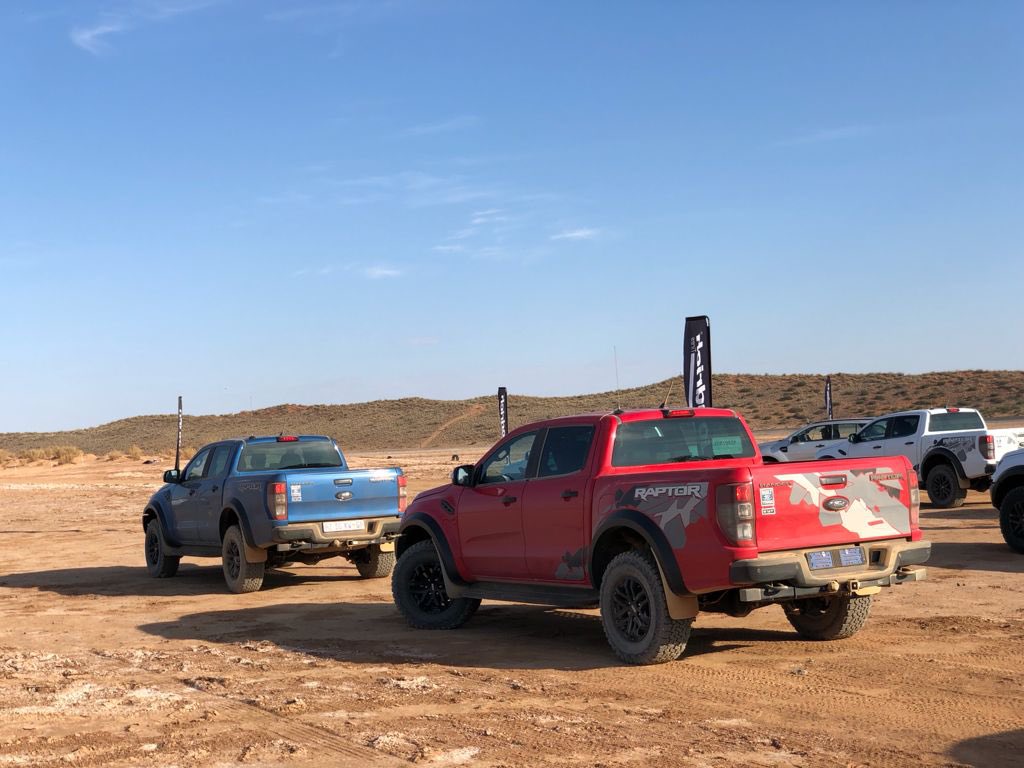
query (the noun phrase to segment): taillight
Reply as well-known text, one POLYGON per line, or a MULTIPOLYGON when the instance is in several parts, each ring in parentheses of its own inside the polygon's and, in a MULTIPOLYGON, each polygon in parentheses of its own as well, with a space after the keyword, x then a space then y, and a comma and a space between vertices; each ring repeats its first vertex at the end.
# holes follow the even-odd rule
POLYGON ((726 484, 718 487, 716 493, 716 515, 719 528, 729 541, 735 546, 756 546, 756 542, 752 483, 726 484))
POLYGON ((407 479, 404 474, 400 474, 397 479, 398 483, 398 506, 399 512, 404 512, 407 506, 407 479))
POLYGON ((994 436, 990 435, 983 435, 978 437, 978 449, 984 459, 990 461, 995 459, 995 447, 994 436))
POLYGON ((286 520, 288 515, 287 488, 287 483, 283 482, 272 482, 267 484, 267 504, 271 517, 276 520, 286 520))
POLYGON ((919 527, 920 495, 918 477, 915 471, 910 470, 908 474, 908 479, 910 490, 910 524, 912 530, 919 527))
POLYGON ((277 437, 276 442, 298 442, 298 436, 286 436, 282 435, 277 437))

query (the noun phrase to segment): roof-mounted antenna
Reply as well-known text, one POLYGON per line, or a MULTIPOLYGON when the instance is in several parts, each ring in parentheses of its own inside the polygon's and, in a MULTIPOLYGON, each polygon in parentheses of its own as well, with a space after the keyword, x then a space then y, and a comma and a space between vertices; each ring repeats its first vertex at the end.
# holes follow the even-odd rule
POLYGON ((613 344, 613 354, 615 374, 616 390, 615 389, 617 405, 616 410, 621 411, 620 392, 618 367, 617 358, 617 349, 613 344))
POLYGON ((665 397, 661 403, 658 407, 660 409, 665 409, 667 405, 669 397, 671 393, 676 381, 676 377, 671 377, 668 391, 665 396, 665 397))

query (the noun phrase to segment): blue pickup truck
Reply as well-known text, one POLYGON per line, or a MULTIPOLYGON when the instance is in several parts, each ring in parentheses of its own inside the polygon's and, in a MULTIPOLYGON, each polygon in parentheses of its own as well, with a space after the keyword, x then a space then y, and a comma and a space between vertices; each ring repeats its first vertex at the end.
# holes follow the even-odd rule
POLYGON ((329 557, 344 556, 354 563, 363 578, 387 577, 395 563, 394 542, 406 503, 406 478, 400 468, 350 469, 341 451, 331 438, 322 436, 281 436, 226 440, 203 446, 181 472, 169 470, 164 473, 164 485, 149 500, 142 515, 147 570, 152 577, 163 578, 175 575, 182 556, 221 556, 225 581, 233 593, 255 592, 261 588, 265 569, 293 562, 312 564, 329 557))

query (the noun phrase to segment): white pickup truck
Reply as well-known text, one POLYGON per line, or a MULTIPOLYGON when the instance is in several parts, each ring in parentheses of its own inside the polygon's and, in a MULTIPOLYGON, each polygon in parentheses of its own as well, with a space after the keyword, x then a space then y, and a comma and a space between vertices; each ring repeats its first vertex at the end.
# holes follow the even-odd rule
POLYGON ((979 411, 969 408, 937 408, 896 412, 876 418, 843 443, 824 448, 815 455, 816 459, 904 455, 911 461, 932 503, 941 508, 957 507, 963 504, 968 489, 980 491, 988 490, 997 462, 1006 453, 1024 446, 1024 428, 988 430, 979 411))

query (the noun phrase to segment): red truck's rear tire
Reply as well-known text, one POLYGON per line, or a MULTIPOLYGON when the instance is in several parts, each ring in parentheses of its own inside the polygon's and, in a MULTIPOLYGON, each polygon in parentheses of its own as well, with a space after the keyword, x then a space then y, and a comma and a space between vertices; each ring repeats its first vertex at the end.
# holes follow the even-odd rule
POLYGON ((814 640, 834 640, 848 638, 861 629, 868 619, 872 600, 872 595, 836 595, 829 598, 825 597, 800 600, 783 605, 788 620, 801 636, 814 640))
POLYGON ((411 627, 422 629, 454 629, 465 623, 477 610, 481 601, 474 598, 450 598, 445 589, 442 565, 432 541, 424 540, 411 545, 398 560, 392 572, 392 593, 396 605, 411 627))
POLYGON ((622 553, 611 560, 602 578, 600 597, 601 621, 609 644, 621 660, 630 664, 656 664, 676 660, 684 651, 692 629, 692 619, 675 620, 670 617, 661 578, 656 564, 649 554, 633 550, 622 553))

